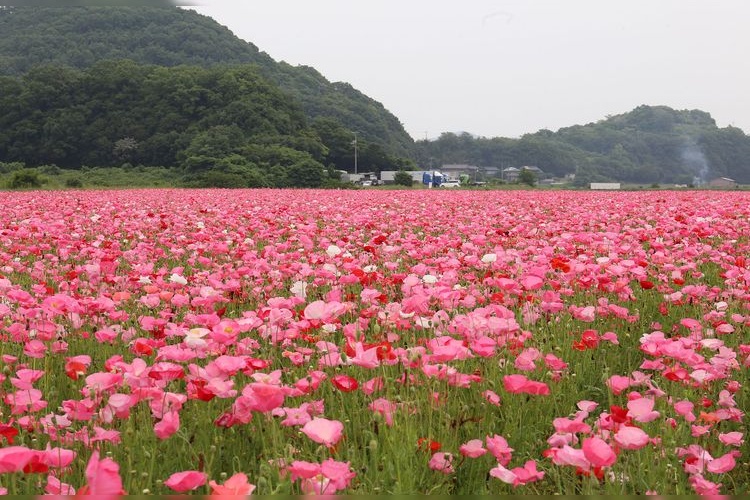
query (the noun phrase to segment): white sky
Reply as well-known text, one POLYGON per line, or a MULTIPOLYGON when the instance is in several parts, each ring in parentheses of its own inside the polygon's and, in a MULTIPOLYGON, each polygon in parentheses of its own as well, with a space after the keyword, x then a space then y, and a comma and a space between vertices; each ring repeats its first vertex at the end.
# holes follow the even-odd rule
POLYGON ((529 132, 591 122, 628 111, 641 104, 666 105, 679 109, 701 109, 712 114, 719 126, 735 125, 750 134, 750 0, 213 0, 200 0, 200 6, 190 7, 213 18, 278 61, 313 66, 331 81, 345 81, 379 102, 399 118, 414 139, 433 138, 446 131, 465 131, 488 137, 516 137, 529 132))

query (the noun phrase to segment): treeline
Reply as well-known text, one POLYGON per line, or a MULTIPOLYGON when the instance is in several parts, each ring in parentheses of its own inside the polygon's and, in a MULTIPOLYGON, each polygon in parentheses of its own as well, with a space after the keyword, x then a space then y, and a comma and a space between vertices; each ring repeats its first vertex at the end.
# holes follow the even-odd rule
MULTIPOLYGON (((164 67, 142 65, 129 61, 99 62, 84 71, 54 66, 36 68, 19 77, 0 77, 0 162, 24 162, 28 166, 53 165, 64 168, 105 167, 128 165, 180 167, 189 181, 197 185, 279 186, 320 186, 337 177, 336 170, 351 170, 354 162, 353 133, 333 119, 319 118, 309 122, 299 104, 262 76, 256 65, 202 68, 192 66, 164 67)), ((400 168, 409 162, 387 154, 381 145, 359 138, 360 167, 375 170, 400 168)))
POLYGON ((334 120, 369 143, 377 144, 388 155, 406 157, 414 154, 414 143, 397 118, 377 102, 345 83, 331 83, 313 68, 302 66, 294 67, 282 62, 278 63, 251 43, 239 39, 228 29, 209 17, 182 8, 118 7, 15 7, 0 9, 0 75, 20 76, 39 66, 63 66, 84 70, 101 61, 128 59, 141 64, 171 67, 184 65, 208 68, 218 66, 255 64, 264 78, 287 94, 287 99, 297 102, 309 121, 322 117, 334 120))
POLYGON ((715 177, 728 177, 743 183, 750 183, 750 138, 736 127, 718 128, 709 113, 697 110, 676 110, 663 106, 640 106, 631 112, 607 118, 599 122, 563 128, 555 132, 544 130, 515 139, 474 137, 469 134, 444 134, 435 141, 418 141, 418 161, 423 164, 472 163, 480 166, 515 167, 526 165, 537 166, 551 176, 562 177, 568 174, 576 174, 576 184, 586 185, 590 182, 610 180, 638 183, 672 182, 686 184, 706 182, 715 177))

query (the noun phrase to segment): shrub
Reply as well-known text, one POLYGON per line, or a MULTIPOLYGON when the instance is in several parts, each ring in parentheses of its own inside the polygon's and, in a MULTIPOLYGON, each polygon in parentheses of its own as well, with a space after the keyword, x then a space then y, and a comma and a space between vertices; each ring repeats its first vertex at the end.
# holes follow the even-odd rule
POLYGON ((14 189, 28 189, 39 188, 47 181, 42 177, 40 177, 37 171, 30 169, 25 169, 14 172, 9 182, 9 188, 14 189))
POLYGON ((56 165, 52 164, 48 165, 45 165, 39 166, 37 170, 43 174, 52 176, 56 176, 60 174, 61 173, 61 169, 56 165))
POLYGON ((246 178, 242 175, 238 173, 224 172, 217 170, 211 170, 186 181, 187 187, 208 188, 244 188, 248 187, 246 178))
POLYGON ((25 168, 25 164, 22 162, 0 162, 0 174, 5 174, 16 171, 21 170, 25 168))

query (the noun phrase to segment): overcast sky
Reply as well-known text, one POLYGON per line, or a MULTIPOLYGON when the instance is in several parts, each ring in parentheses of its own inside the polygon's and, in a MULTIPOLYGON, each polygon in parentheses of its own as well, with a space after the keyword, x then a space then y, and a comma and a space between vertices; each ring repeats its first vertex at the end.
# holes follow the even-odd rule
POLYGON ((515 137, 544 128, 553 129, 596 121, 609 115, 624 113, 641 104, 666 105, 679 109, 700 109, 710 112, 720 126, 735 125, 750 134, 750 0, 249 0, 200 0, 200 6, 190 7, 230 28, 238 37, 250 41, 278 61, 313 66, 331 81, 346 81, 379 102, 397 116, 415 139, 433 138, 446 131, 464 131, 483 136, 515 137))

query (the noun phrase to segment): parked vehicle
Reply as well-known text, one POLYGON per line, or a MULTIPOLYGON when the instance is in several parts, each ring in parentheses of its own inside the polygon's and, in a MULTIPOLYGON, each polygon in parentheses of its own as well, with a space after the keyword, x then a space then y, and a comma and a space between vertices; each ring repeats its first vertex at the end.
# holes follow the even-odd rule
POLYGON ((439 187, 450 188, 460 187, 461 183, 457 180, 451 180, 446 180, 442 182, 439 186, 439 187))

